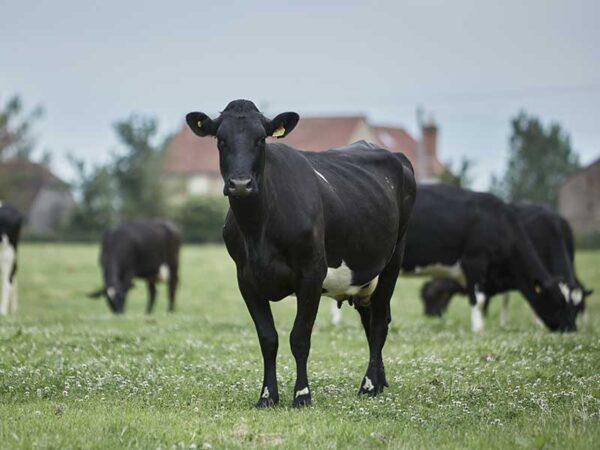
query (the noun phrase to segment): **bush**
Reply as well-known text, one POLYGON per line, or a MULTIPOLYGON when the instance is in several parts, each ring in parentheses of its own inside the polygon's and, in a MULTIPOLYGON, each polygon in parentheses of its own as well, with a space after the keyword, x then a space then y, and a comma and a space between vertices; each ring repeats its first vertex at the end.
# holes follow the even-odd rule
POLYGON ((201 243, 222 242, 222 229, 228 209, 228 203, 225 198, 212 196, 192 197, 178 208, 175 213, 175 220, 180 226, 183 233, 184 241, 189 242, 201 243))

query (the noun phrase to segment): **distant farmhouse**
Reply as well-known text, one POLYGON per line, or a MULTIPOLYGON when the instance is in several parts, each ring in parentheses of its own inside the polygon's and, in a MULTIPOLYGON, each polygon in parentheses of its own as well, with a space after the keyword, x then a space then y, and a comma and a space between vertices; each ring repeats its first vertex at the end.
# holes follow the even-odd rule
POLYGON ((13 160, 0 163, 0 200, 10 203, 17 207, 26 216, 25 231, 33 235, 44 236, 54 236, 67 221, 75 205, 74 200, 69 189, 69 185, 50 172, 48 168, 40 164, 25 160, 13 160))
POLYGON ((574 173, 565 181, 560 189, 559 196, 559 208, 560 212, 569 222, 573 228, 575 234, 581 236, 596 234, 600 234, 600 158, 588 166, 574 173))
MULTIPOLYGON (((314 151, 321 151, 333 148, 342 147, 358 140, 367 140, 394 152, 402 152, 409 158, 414 167, 418 180, 422 182, 434 181, 447 170, 437 157, 437 128, 433 123, 422 126, 422 139, 418 141, 402 128, 377 126, 370 124, 364 116, 347 117, 302 117, 294 131, 281 141, 299 149, 314 151)), ((176 204, 181 203, 191 196, 221 194, 223 185, 219 170, 219 158, 215 140, 208 138, 197 138, 185 124, 168 145, 163 166, 163 177, 170 201, 176 204)))

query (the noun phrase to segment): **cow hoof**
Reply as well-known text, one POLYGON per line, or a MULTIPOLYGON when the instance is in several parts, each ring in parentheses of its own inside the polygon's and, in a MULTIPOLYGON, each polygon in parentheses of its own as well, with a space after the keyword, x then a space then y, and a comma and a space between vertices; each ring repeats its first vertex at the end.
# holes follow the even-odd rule
POLYGON ((360 395, 367 395, 371 397, 374 397, 383 392, 385 386, 387 388, 387 383, 385 377, 376 379, 374 378, 372 379, 368 376, 364 376, 361 386, 358 393, 360 395))
POLYGON ((261 397, 255 406, 258 409, 264 409, 273 407, 278 404, 278 398, 263 398, 261 397))
POLYGON ((310 394, 305 394, 307 395, 302 395, 295 398, 293 402, 293 407, 295 408, 299 408, 308 407, 312 405, 311 396, 310 394))

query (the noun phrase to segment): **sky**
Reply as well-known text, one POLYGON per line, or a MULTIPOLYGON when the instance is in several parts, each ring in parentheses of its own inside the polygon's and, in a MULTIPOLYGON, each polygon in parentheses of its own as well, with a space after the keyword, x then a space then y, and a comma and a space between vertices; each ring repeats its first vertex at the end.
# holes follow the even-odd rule
POLYGON ((458 162, 464 156, 474 161, 474 188, 486 190, 492 173, 502 173, 506 163, 510 119, 521 110, 540 117, 544 123, 558 122, 567 130, 583 164, 600 157, 600 0, 524 0, 312 1, 153 1, 0 1, 0 103, 15 93, 21 95, 27 107, 42 105, 46 113, 35 128, 40 150, 51 149, 54 169, 68 179, 73 175, 65 155, 70 152, 92 163, 101 163, 120 148, 111 125, 135 112, 157 117, 162 135, 179 130, 187 112, 197 110, 216 115, 232 99, 245 98, 255 101, 270 117, 284 111, 296 111, 301 115, 364 114, 374 123, 402 126, 416 135, 416 110, 419 104, 440 127, 439 153, 441 160, 458 162))

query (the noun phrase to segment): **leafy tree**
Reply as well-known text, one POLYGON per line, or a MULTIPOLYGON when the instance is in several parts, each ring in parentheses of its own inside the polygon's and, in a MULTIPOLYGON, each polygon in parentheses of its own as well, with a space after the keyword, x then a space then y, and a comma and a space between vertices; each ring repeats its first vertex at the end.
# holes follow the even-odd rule
POLYGON ((474 163, 472 160, 462 156, 457 168, 454 168, 454 163, 451 161, 447 161, 446 166, 447 170, 442 173, 440 180, 445 183, 454 185, 465 188, 469 188, 474 180, 471 173, 474 163))
POLYGON ((160 183, 160 167, 165 141, 159 144, 155 143, 158 126, 157 121, 153 118, 133 115, 129 118, 116 123, 114 127, 119 139, 125 148, 125 153, 116 157, 114 164, 114 174, 121 203, 120 208, 122 217, 127 218, 156 217, 164 214, 165 204, 160 183))
POLYGON ((41 117, 43 112, 41 107, 36 107, 32 111, 25 113, 22 102, 19 96, 15 95, 7 100, 5 104, 0 106, 0 161, 12 158, 29 159, 35 147, 36 142, 32 132, 32 128, 35 121, 41 117))
POLYGON ((229 206, 227 201, 221 196, 200 196, 190 198, 175 211, 175 219, 182 229, 185 241, 188 242, 205 243, 210 242, 222 242, 222 230, 224 222, 229 206))
POLYGON ((492 180, 491 190, 509 201, 527 200, 546 203, 556 208, 558 197, 558 190, 567 176, 580 167, 578 156, 572 148, 568 134, 561 128, 559 124, 553 123, 546 128, 537 117, 528 116, 525 112, 520 112, 511 122, 512 134, 510 138, 509 157, 507 168, 503 176, 499 178, 494 176, 492 180))

